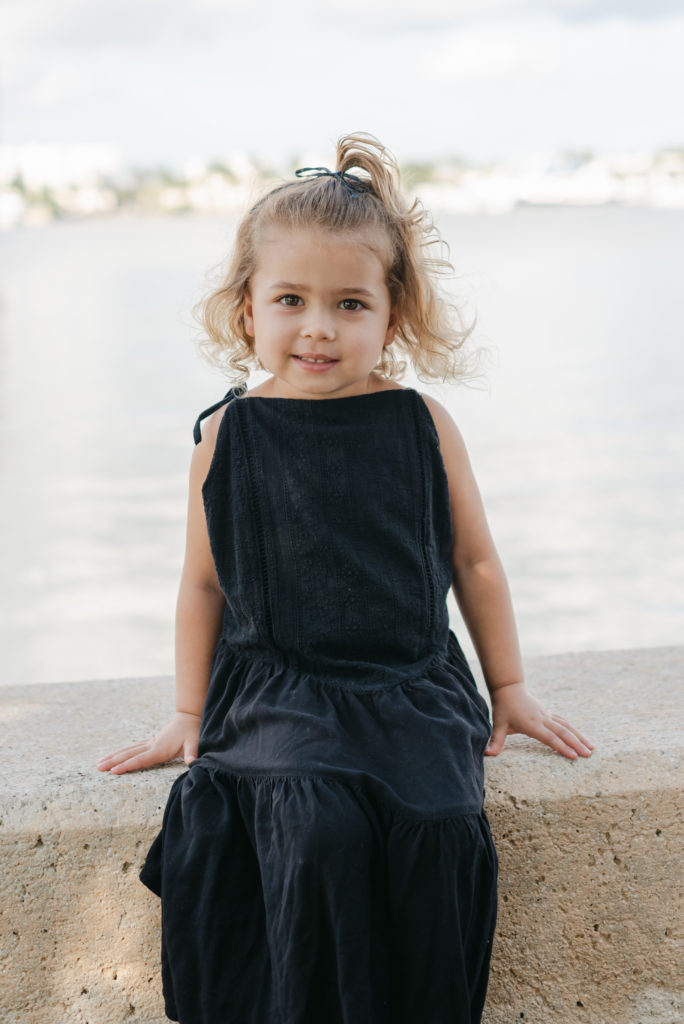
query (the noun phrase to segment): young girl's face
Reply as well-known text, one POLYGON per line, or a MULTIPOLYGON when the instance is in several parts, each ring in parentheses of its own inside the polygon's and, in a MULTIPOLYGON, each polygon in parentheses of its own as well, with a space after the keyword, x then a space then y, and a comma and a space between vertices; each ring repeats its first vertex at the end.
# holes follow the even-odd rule
POLYGON ((371 374, 381 358, 383 347, 393 340, 396 328, 383 264, 364 233, 335 232, 317 228, 290 229, 274 226, 267 229, 260 241, 256 269, 249 282, 244 307, 245 330, 254 340, 255 353, 263 367, 273 375, 272 395, 293 398, 332 398, 364 393, 371 388, 371 374))

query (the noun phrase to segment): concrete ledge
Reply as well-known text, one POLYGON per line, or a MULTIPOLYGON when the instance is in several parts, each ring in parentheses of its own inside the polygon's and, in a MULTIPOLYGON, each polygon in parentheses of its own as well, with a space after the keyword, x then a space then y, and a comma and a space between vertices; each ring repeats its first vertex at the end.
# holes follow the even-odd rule
MULTIPOLYGON (((682 917, 682 779, 684 647, 533 658, 527 664, 530 689, 555 709, 581 724, 598 745, 593 758, 570 763, 525 738, 510 738, 502 755, 487 762, 487 807, 501 860, 500 913, 486 1017, 487 1024, 572 1024, 675 1024, 684 1019, 682 917)), ((0 790, 0 968, 0 1021, 7 1024, 164 1024, 158 968, 159 904, 137 881, 138 869, 159 826, 170 784, 183 764, 118 778, 98 773, 93 766, 101 754, 158 728, 172 708, 172 682, 166 678, 0 688, 0 715, 5 743, 0 790)))

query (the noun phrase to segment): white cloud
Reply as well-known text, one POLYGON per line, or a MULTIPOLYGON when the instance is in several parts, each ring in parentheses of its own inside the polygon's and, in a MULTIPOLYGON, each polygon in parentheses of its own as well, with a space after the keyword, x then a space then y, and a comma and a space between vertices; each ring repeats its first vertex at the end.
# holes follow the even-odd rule
MULTIPOLYGON (((487 28, 475 27, 449 33, 423 58, 423 70, 427 77, 440 82, 479 82, 503 80, 514 75, 528 77, 547 73, 553 69, 553 57, 549 49, 538 45, 539 31, 536 27, 521 31, 519 26, 497 26, 487 28)), ((547 38, 561 32, 560 25, 546 27, 544 34, 547 38)))
POLYGON ((82 78, 77 69, 73 67, 63 67, 49 70, 42 76, 36 80, 30 90, 30 95, 32 102, 39 106, 54 106, 65 102, 78 96, 82 88, 82 78))
POLYGON ((6 57, 17 47, 47 49, 57 48, 128 47, 134 48, 155 45, 181 46, 214 39, 219 35, 238 31, 246 25, 264 25, 274 14, 286 10, 293 31, 302 32, 315 25, 331 25, 353 37, 371 29, 388 32, 408 29, 430 31, 437 21, 442 27, 492 23, 498 20, 532 17, 595 21, 618 16, 645 22, 681 14, 681 0, 504 0, 394 0, 289 0, 286 9, 277 0, 99 0, 93 4, 83 0, 4 0, 0 6, 0 33, 6 57))
MULTIPOLYGON (((636 20, 604 16, 617 6, 631 10, 635 4, 596 0, 591 21, 584 0, 426 0, 417 7, 415 0, 334 0, 291 0, 285 5, 268 0, 101 0, 96 5, 74 0, 5 0, 0 6, 0 37, 5 48, 1 68, 6 142, 110 142, 120 148, 126 160, 186 162, 191 156, 210 157, 231 149, 286 155, 311 147, 329 152, 337 135, 356 128, 375 132, 403 157, 459 152, 477 158, 540 147, 642 148, 684 142, 678 97, 684 94, 684 18, 636 20)), ((646 8, 662 15, 667 4, 654 2, 646 8)))
POLYGON ((438 23, 442 26, 465 26, 471 24, 487 24, 498 20, 522 18, 555 18, 560 21, 597 21, 617 17, 624 17, 640 21, 648 21, 675 16, 681 12, 681 0, 419 0, 346 0, 338 3, 310 3, 313 16, 335 21, 339 26, 350 25, 356 29, 368 27, 390 31, 409 28, 414 30, 429 29, 438 23))
POLYGON ((17 47, 27 50, 66 51, 90 50, 100 48, 111 50, 125 48, 136 49, 151 46, 186 46, 216 38, 216 34, 235 29, 258 18, 258 8, 266 6, 262 0, 252 3, 248 0, 100 0, 96 3, 71 0, 3 0, 0 10, 0 32, 7 54, 17 47))
POLYGON ((650 86, 646 76, 654 76, 656 86, 671 77, 672 85, 683 84, 681 55, 684 51, 684 16, 665 22, 637 23, 623 19, 613 19, 600 22, 564 24, 550 19, 529 19, 503 22, 487 26, 479 25, 448 33, 424 58, 423 69, 426 75, 440 82, 470 82, 513 79, 517 81, 553 79, 557 83, 564 79, 570 84, 613 76, 616 83, 632 81, 635 76, 643 77, 642 86, 647 92, 650 86))

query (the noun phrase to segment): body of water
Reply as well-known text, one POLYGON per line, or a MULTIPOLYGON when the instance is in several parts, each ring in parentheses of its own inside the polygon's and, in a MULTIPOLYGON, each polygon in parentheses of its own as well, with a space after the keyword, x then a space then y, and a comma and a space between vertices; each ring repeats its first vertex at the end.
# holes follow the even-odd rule
MULTIPOLYGON (((503 216, 444 217, 439 221, 459 277, 451 286, 479 316, 474 339, 490 349, 487 390, 417 385, 447 404, 466 439, 497 543, 509 576, 524 654, 681 643, 684 623, 684 290, 681 286, 684 212, 609 207, 594 209, 521 209, 503 216)), ((229 249, 234 225, 224 219, 188 218, 57 223, 39 230, 19 230, 1 235, 2 271, 0 290, 0 514, 2 684, 172 674, 175 601, 183 555, 188 473, 194 418, 228 390, 222 376, 196 356, 190 309, 205 289, 205 274, 229 249)), ((454 610, 454 627, 470 649, 454 610)))

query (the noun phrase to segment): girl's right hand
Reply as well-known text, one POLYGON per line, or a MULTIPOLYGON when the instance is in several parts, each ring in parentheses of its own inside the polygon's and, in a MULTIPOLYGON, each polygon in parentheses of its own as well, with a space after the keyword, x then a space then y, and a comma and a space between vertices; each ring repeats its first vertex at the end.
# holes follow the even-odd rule
POLYGON ((188 766, 197 757, 201 717, 192 713, 176 712, 171 722, 153 738, 130 745, 104 757, 97 764, 98 770, 121 774, 166 763, 181 755, 188 766))

